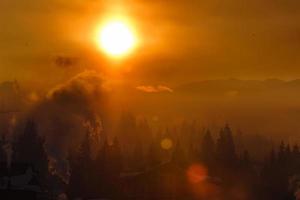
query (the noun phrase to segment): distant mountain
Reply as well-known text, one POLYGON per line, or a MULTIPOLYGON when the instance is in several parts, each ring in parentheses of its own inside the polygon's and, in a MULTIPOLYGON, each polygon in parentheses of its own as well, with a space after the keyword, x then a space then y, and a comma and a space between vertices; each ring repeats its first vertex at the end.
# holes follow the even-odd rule
POLYGON ((174 119, 174 121, 187 118, 188 119, 196 120, 205 125, 214 127, 228 122, 234 126, 251 133, 268 133, 269 135, 281 137, 289 137, 300 141, 296 136, 300 131, 299 121, 300 117, 300 79, 290 80, 289 81, 277 79, 255 80, 223 79, 218 80, 208 80, 193 82, 171 87, 173 91, 172 93, 147 93, 136 90, 132 92, 124 98, 118 98, 124 101, 122 105, 126 105, 128 109, 141 115, 158 118, 161 124, 167 123, 174 119))
POLYGON ((254 92, 272 92, 276 91, 278 92, 287 91, 289 92, 297 90, 297 92, 300 88, 300 79, 290 80, 292 81, 286 81, 278 79, 254 80, 250 80, 228 79, 223 79, 225 80, 219 79, 221 80, 208 80, 184 84, 179 86, 174 89, 175 91, 183 93, 198 94, 214 94, 235 91, 243 93, 254 92))

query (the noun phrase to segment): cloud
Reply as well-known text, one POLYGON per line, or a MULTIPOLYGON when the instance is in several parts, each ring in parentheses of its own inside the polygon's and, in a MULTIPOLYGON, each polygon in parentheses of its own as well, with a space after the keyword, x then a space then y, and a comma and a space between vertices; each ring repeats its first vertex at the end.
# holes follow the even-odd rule
POLYGON ((62 178, 67 183, 70 175, 69 168, 69 163, 68 159, 70 150, 76 150, 80 143, 85 133, 89 132, 91 137, 93 137, 93 148, 99 147, 99 141, 102 130, 102 122, 100 116, 104 115, 104 103, 107 91, 103 85, 105 81, 98 73, 91 71, 86 71, 74 77, 68 81, 50 90, 46 98, 37 105, 33 111, 33 118, 37 121, 39 133, 45 137, 46 141, 46 148, 49 158, 49 168, 50 172, 62 178))
POLYGON ((143 92, 150 93, 168 92, 170 93, 174 92, 172 91, 174 90, 168 87, 163 85, 153 86, 148 86, 140 85, 142 86, 137 86, 136 89, 143 92))
POLYGON ((54 59, 56 66, 63 68, 68 68, 74 66, 78 63, 78 59, 74 57, 62 56, 58 56, 54 59))

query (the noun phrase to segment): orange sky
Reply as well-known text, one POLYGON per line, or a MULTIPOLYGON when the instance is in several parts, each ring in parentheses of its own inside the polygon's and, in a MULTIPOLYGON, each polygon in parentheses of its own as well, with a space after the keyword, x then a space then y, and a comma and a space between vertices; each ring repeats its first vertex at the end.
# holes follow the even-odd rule
POLYGON ((280 1, 266 0, 241 1, 237 0, 226 1, 216 0, 209 1, 175 0, 155 1, 119 0, 110 1, 92 0, 29 0, 25 1, 11 0, 1 0, 0 5, 0 81, 15 79, 25 82, 37 83, 49 87, 87 69, 105 71, 111 63, 109 59, 96 48, 91 36, 100 22, 109 15, 123 15, 131 19, 143 42, 137 51, 119 63, 119 69, 125 79, 142 84, 166 84, 173 85, 196 80, 237 77, 235 78, 260 79, 275 77, 285 79, 299 78, 300 72, 300 36, 300 3, 294 0, 280 1), (56 62, 57 57, 71 59, 71 64, 60 64, 56 62))

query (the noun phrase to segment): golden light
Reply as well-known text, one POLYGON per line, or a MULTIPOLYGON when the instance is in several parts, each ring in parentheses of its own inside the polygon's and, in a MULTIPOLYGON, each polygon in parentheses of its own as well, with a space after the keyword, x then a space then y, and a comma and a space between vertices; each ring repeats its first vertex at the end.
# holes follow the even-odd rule
POLYGON ((102 26, 99 31, 97 35, 97 43, 102 50, 103 51, 107 54, 114 57, 119 57, 124 56, 132 52, 132 50, 136 47, 137 43, 137 37, 136 37, 132 28, 127 22, 120 20, 112 20, 114 21, 109 21, 102 26))
POLYGON ((168 150, 172 148, 173 144, 172 140, 168 138, 166 138, 161 141, 161 146, 164 150, 168 150))

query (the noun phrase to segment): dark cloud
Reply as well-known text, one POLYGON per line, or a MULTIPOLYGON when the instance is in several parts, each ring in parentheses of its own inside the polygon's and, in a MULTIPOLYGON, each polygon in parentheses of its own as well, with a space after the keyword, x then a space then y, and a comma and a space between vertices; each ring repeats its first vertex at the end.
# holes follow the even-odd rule
POLYGON ((54 60, 54 61, 56 65, 56 66, 64 68, 68 68, 76 66, 76 65, 78 62, 78 58, 65 56, 57 56, 54 60))
POLYGON ((50 159, 49 167, 52 172, 63 178, 63 180, 68 181, 69 170, 68 165, 68 157, 70 149, 76 149, 83 136, 88 130, 93 137, 94 146, 99 146, 97 145, 102 129, 102 124, 100 116, 103 114, 103 103, 106 94, 106 90, 103 85, 105 80, 98 74, 94 72, 83 72, 65 83, 58 86, 49 92, 46 99, 39 104, 33 111, 33 115, 39 126, 39 132, 46 137, 46 148, 50 159))

